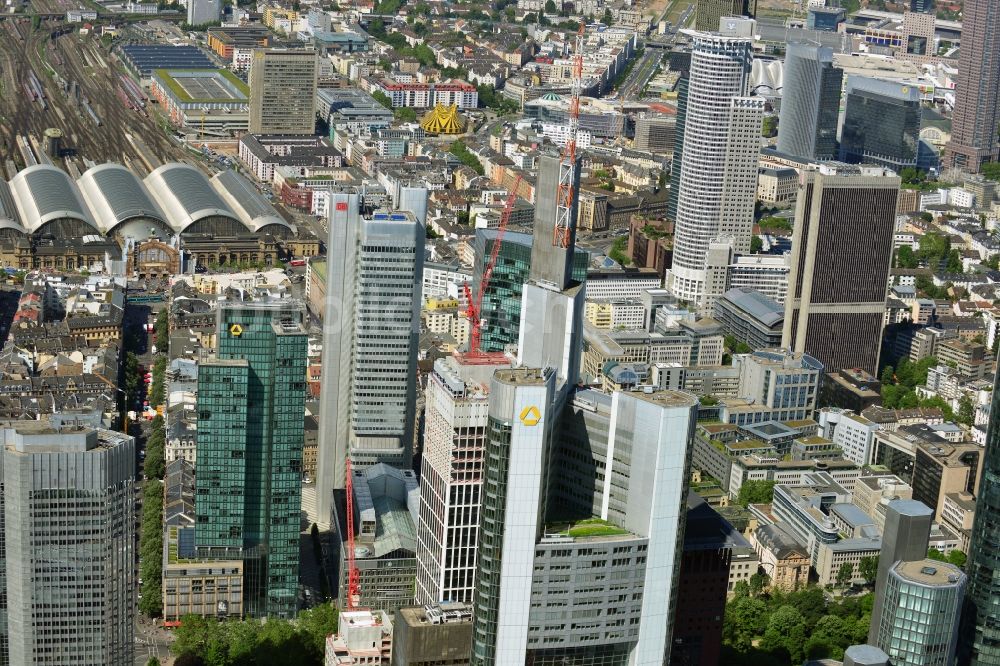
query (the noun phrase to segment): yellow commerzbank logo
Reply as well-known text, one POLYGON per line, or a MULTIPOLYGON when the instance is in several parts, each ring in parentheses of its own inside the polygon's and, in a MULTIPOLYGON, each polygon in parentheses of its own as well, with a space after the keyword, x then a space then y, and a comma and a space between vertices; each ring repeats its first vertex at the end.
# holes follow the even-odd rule
POLYGON ((234 337, 238 337, 242 335, 243 329, 240 324, 232 324, 229 329, 230 334, 234 337))
POLYGON ((538 424, 541 418, 540 410, 534 406, 528 406, 523 409, 520 414, 519 417, 523 425, 528 426, 534 426, 538 424))

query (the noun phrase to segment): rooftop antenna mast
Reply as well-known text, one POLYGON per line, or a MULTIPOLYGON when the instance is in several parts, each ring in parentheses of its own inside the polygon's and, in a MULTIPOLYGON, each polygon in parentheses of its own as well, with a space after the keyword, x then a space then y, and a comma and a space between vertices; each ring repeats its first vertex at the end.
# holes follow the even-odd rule
POLYGON ((576 155, 579 126, 580 99, 582 91, 583 57, 583 38, 585 26, 581 21, 577 32, 573 57, 571 93, 568 117, 568 137, 562 152, 559 174, 556 221, 553 233, 553 245, 563 248, 569 248, 571 231, 576 221, 572 218, 575 183, 578 175, 576 171, 577 167, 576 155))

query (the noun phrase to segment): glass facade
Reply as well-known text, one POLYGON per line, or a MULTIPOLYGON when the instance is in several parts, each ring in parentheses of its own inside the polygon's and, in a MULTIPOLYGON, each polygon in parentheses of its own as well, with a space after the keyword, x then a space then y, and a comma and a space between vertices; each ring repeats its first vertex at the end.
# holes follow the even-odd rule
POLYGON ((301 303, 272 301, 220 306, 218 357, 199 366, 199 452, 196 468, 196 546, 200 556, 227 559, 240 552, 246 563, 245 606, 249 615, 293 617, 297 608, 301 477, 306 383, 307 337, 301 323, 303 309, 301 303))
POLYGON ((506 506, 507 481, 512 435, 512 425, 490 417, 488 427, 489 436, 486 444, 485 480, 480 521, 480 540, 478 554, 478 575, 474 600, 474 622, 472 663, 476 666, 496 666, 496 642, 501 586, 501 564, 506 506))
MULTIPOLYGON (((481 315, 486 323, 482 330, 481 350, 485 352, 504 351, 508 346, 517 346, 521 316, 522 289, 529 276, 532 240, 531 235, 507 232, 504 237, 489 284, 481 305, 481 315)), ((496 230, 477 231, 475 243, 476 264, 475 268, 476 284, 474 293, 478 292, 478 283, 483 274, 485 261, 491 255, 496 235, 496 230)), ((576 250, 573 261, 572 278, 580 283, 585 280, 590 255, 581 250, 576 250)))
POLYGON ((885 599, 877 636, 877 646, 889 655, 894 666, 950 666, 954 657, 957 626, 966 578, 956 569, 949 576, 946 565, 925 560, 920 562, 900 562, 890 571, 885 590, 885 599))
POLYGON ((991 407, 994 418, 990 419, 982 478, 976 500, 976 510, 966 571, 969 579, 966 604, 963 614, 963 627, 959 663, 975 666, 1000 666, 1000 417, 1000 393, 995 382, 991 407))
POLYGON ((846 94, 846 109, 841 141, 841 160, 850 163, 872 163, 882 165, 896 170, 917 165, 921 110, 919 93, 913 88, 893 83, 851 77, 848 83, 846 94))

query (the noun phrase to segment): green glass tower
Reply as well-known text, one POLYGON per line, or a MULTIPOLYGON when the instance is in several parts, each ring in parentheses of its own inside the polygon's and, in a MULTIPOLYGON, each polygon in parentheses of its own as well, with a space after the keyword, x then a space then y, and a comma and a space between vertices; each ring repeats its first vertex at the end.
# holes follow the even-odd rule
POLYGON ((199 364, 198 395, 198 455, 196 465, 196 548, 199 556, 210 558, 238 558, 244 561, 245 612, 254 617, 294 617, 297 608, 299 565, 300 504, 306 383, 307 335, 303 326, 304 306, 300 301, 253 298, 220 300, 217 317, 218 353, 199 364))
MULTIPOLYGON (((522 289, 529 276, 532 244, 532 235, 507 231, 503 237, 495 266, 481 304, 482 316, 486 323, 482 330, 481 349, 485 352, 500 352, 512 345, 517 346, 521 317, 522 289)), ((495 229, 477 231, 475 242, 475 285, 473 292, 477 292, 484 269, 485 260, 490 257, 497 234, 495 229)), ((574 254, 572 272, 573 279, 580 282, 585 280, 590 257, 585 251, 577 249, 574 254)))
POLYGON ((1000 666, 1000 417, 1000 398, 999 381, 995 378, 991 410, 992 417, 988 427, 983 473, 977 497, 969 556, 966 568, 968 583, 959 644, 959 663, 974 666, 1000 666))

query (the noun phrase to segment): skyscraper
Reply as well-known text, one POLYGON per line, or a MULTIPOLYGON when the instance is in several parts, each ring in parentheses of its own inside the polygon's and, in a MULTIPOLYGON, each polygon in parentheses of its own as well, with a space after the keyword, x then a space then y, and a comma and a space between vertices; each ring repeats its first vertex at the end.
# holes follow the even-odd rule
POLYGON ((480 571, 474 601, 473 664, 487 666, 499 664, 662 664, 669 653, 678 589, 690 448, 697 398, 687 394, 663 391, 606 394, 583 390, 572 394, 561 416, 537 407, 554 390, 552 373, 521 368, 495 373, 491 393, 479 559, 480 571))
POLYGON ((317 67, 316 52, 303 49, 255 49, 253 53, 249 76, 250 97, 249 114, 249 132, 255 134, 310 135, 315 133, 315 97, 317 85, 317 67))
POLYGON ((982 163, 996 160, 998 156, 997 126, 1000 121, 1000 4, 994 0, 966 0, 963 6, 962 23, 962 37, 951 139, 945 150, 944 165, 959 167, 974 173, 979 172, 982 163))
POLYGON ((221 3, 217 0, 189 0, 187 7, 187 23, 192 26, 200 26, 219 21, 221 8, 221 3))
POLYGON ((834 159, 837 149, 836 145, 843 71, 833 65, 833 49, 813 44, 793 42, 787 45, 784 69, 784 83, 777 143, 777 148, 780 152, 805 159, 826 160, 834 159))
POLYGON ((845 162, 878 164, 900 171, 904 168, 917 166, 918 160, 921 109, 920 92, 915 86, 859 76, 849 76, 845 90, 846 104, 840 151, 840 159, 845 162))
POLYGON ((871 624, 869 634, 869 643, 876 646, 883 611, 886 607, 885 592, 890 570, 899 562, 913 562, 923 560, 926 555, 934 513, 933 509, 916 500, 896 500, 889 502, 886 510, 875 590, 871 624))
POLYGON ((297 609, 299 574, 299 543, 306 378, 307 334, 302 324, 305 306, 298 300, 278 299, 247 293, 241 298, 230 298, 219 303, 217 315, 218 352, 198 365, 198 455, 196 465, 196 553, 208 559, 243 559, 245 610, 251 616, 293 617, 297 609))
POLYGON ((752 58, 753 20, 738 18, 736 33, 747 35, 727 37, 706 33, 692 33, 692 54, 683 133, 685 137, 681 157, 673 259, 670 288, 678 298, 701 305, 705 291, 705 255, 709 242, 721 235, 732 235, 737 252, 749 252, 755 200, 764 103, 763 97, 747 97, 752 58))
POLYGON ((55 426, 42 422, 25 422, 0 430, 2 471, 0 542, 4 556, 0 597, 0 614, 3 618, 0 646, 0 664, 107 664, 111 666, 131 666, 135 659, 136 578, 135 448, 133 439, 121 433, 73 425, 55 426))
POLYGON ((863 167, 832 163, 820 163, 815 170, 803 172, 797 200, 788 295, 786 302, 782 346, 817 358, 829 373, 845 368, 860 368, 869 373, 877 373, 886 298, 886 286, 891 265, 896 209, 900 180, 894 173, 879 167, 863 167))
POLYGON ((490 378, 496 370, 509 367, 510 363, 502 357, 467 359, 457 355, 436 360, 427 384, 420 494, 417 555, 417 604, 428 604, 444 601, 470 603, 474 591, 485 450, 487 433, 490 378))
POLYGON ((1000 383, 995 378, 982 478, 976 499, 976 509, 966 570, 968 577, 965 608, 963 609, 961 637, 959 641, 959 663, 974 666, 997 666, 1000 662, 1000 593, 1000 417, 1000 383))
POLYGON ((411 212, 377 212, 367 219, 359 214, 359 195, 338 192, 331 195, 327 265, 327 301, 323 337, 323 368, 317 477, 317 518, 325 524, 330 515, 333 489, 344 487, 346 458, 349 454, 355 466, 363 467, 382 462, 408 470, 412 462, 416 391, 416 355, 420 324, 421 284, 425 230, 411 212))
POLYGON ((718 30, 721 18, 727 16, 755 16, 756 12, 757 0, 697 0, 694 26, 696 30, 706 32, 714 32, 718 30))

